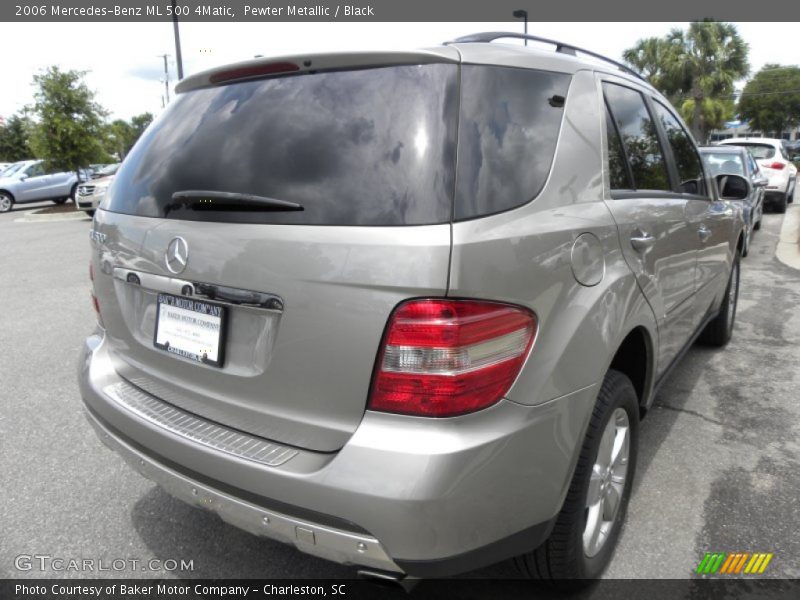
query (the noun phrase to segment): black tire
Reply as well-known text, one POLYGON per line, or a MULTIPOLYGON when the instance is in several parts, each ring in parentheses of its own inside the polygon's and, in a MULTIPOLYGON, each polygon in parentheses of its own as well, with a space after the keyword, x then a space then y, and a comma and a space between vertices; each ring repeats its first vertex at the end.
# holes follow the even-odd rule
POLYGON ((714 319, 709 322, 701 334, 699 340, 705 344, 720 347, 725 346, 731 339, 735 322, 736 308, 738 304, 738 299, 740 276, 740 257, 737 250, 734 260, 720 311, 714 319))
POLYGON ((71 201, 75 202, 78 184, 74 184, 71 189, 68 199, 73 200, 71 201))
POLYGON ((61 205, 65 204, 68 199, 69 198, 58 198, 51 200, 57 205, 61 205))
POLYGON ((759 231, 761 228, 763 216, 759 216, 759 220, 754 224, 753 229, 755 231, 759 231))
POLYGON ((774 204, 775 212, 780 214, 785 213, 787 209, 788 199, 788 194, 784 193, 778 196, 774 204))
POLYGON ((793 203, 794 199, 794 195, 796 184, 796 180, 792 181, 794 182, 790 182, 790 184, 787 188, 787 194, 786 192, 787 200, 787 204, 793 203))
POLYGON ((741 254, 741 258, 747 257, 749 253, 752 235, 752 229, 745 237, 743 241, 743 246, 741 254))
POLYGON ((86 213, 89 217, 93 217, 95 213, 95 210, 93 209, 85 211, 86 213))
MULTIPOLYGON (((515 559, 516 565, 524 576, 545 581, 559 588, 574 589, 586 586, 601 575, 610 560, 623 523, 635 473, 638 440, 639 409, 637 396, 629 377, 617 371, 609 370, 600 389, 568 493, 550 536, 539 548, 515 559), (610 521, 610 529, 598 552, 590 557, 585 549, 584 535, 590 510, 587 506, 591 480, 604 432, 612 417, 616 419, 617 408, 627 415, 629 441, 629 449, 625 475, 618 507, 610 521)), ((603 479, 596 476, 595 481, 603 479)))
POLYGON ((12 195, 6 192, 0 191, 0 213, 4 213, 9 212, 12 210, 14 203, 14 199, 12 195))

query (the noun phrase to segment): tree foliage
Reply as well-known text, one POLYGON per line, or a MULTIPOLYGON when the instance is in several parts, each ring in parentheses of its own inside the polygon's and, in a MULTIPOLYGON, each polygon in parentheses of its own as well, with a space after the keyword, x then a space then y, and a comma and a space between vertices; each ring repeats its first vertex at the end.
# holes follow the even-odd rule
POLYGON ((44 160, 47 167, 56 170, 68 170, 75 171, 91 163, 107 161, 107 156, 102 146, 104 124, 103 120, 107 113, 95 100, 94 94, 83 81, 85 72, 71 70, 63 71, 55 65, 34 77, 35 93, 31 112, 36 118, 36 124, 33 129, 30 144, 36 155, 44 160))
POLYGON ((130 122, 120 119, 115 120, 107 126, 106 137, 106 150, 111 154, 116 156, 120 160, 124 159, 144 131, 153 119, 153 115, 148 112, 135 116, 131 118, 130 122))
POLYGON ((29 144, 29 137, 32 124, 29 118, 23 115, 13 115, 7 121, 5 127, 0 127, 0 161, 5 162, 15 162, 32 158, 33 154, 29 144))
POLYGON ((633 47, 623 53, 624 60, 649 78, 652 84, 669 98, 677 107, 699 141, 705 141, 711 129, 719 127, 733 115, 735 106, 733 100, 734 82, 746 76, 749 70, 748 54, 749 48, 732 24, 712 21, 692 22, 687 30, 674 29, 663 38, 649 38, 641 40, 633 47))
POLYGON ((742 118, 749 121, 751 129, 760 130, 765 133, 774 132, 781 132, 800 124, 800 66, 782 66, 775 64, 767 64, 746 84, 739 102, 739 113, 742 118))

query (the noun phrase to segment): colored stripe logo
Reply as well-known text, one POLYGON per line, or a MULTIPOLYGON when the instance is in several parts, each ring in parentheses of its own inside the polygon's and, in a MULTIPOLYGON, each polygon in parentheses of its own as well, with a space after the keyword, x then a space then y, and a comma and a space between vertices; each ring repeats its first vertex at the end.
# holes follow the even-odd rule
POLYGON ((750 574, 760 574, 764 573, 774 554, 770 553, 759 553, 739 552, 733 553, 711 552, 705 554, 696 570, 696 574, 724 574, 729 575, 750 574))

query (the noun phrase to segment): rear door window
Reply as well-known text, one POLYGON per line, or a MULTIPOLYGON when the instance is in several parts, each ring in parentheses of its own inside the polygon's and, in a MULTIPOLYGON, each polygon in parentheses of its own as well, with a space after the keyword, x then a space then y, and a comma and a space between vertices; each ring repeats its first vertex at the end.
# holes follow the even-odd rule
POLYGON ((457 66, 450 64, 428 64, 318 73, 241 82, 181 94, 166 112, 149 128, 119 169, 104 206, 107 210, 141 216, 234 222, 330 225, 418 225, 450 222, 454 184, 457 116, 457 66), (166 211, 175 192, 189 190, 217 191, 260 196, 302 204, 304 210, 290 212, 200 210, 196 207, 166 211))
POLYGON ((561 126, 565 101, 571 77, 567 74, 506 67, 463 65, 462 70, 462 91, 459 130, 458 168, 454 218, 460 220, 496 213, 518 207, 532 200, 542 189, 550 171, 561 126))
POLYGON ((633 184, 636 190, 671 190, 667 167, 654 123, 645 104, 642 94, 630 88, 610 83, 604 83, 603 86, 606 99, 613 119, 622 141, 633 176, 633 184))
MULTIPOLYGON (((678 191, 682 193, 707 196, 707 192, 701 158, 691 137, 671 112, 656 100, 653 104, 657 115, 660 120, 666 134, 667 142, 671 148, 679 178, 678 191)), ((739 158, 739 171, 742 167, 739 158)), ((731 157, 735 162, 738 157, 731 157)))

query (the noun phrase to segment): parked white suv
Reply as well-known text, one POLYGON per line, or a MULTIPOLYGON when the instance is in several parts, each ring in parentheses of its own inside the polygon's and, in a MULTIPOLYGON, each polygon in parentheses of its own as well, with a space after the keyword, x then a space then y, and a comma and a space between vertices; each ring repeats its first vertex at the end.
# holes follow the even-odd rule
POLYGON ((774 206, 778 212, 782 213, 786 211, 787 204, 792 202, 797 176, 797 169, 791 161, 785 149, 783 140, 774 138, 749 138, 745 137, 728 139, 718 142, 724 145, 736 145, 746 147, 757 162, 762 172, 769 180, 766 190, 766 200, 774 206))

